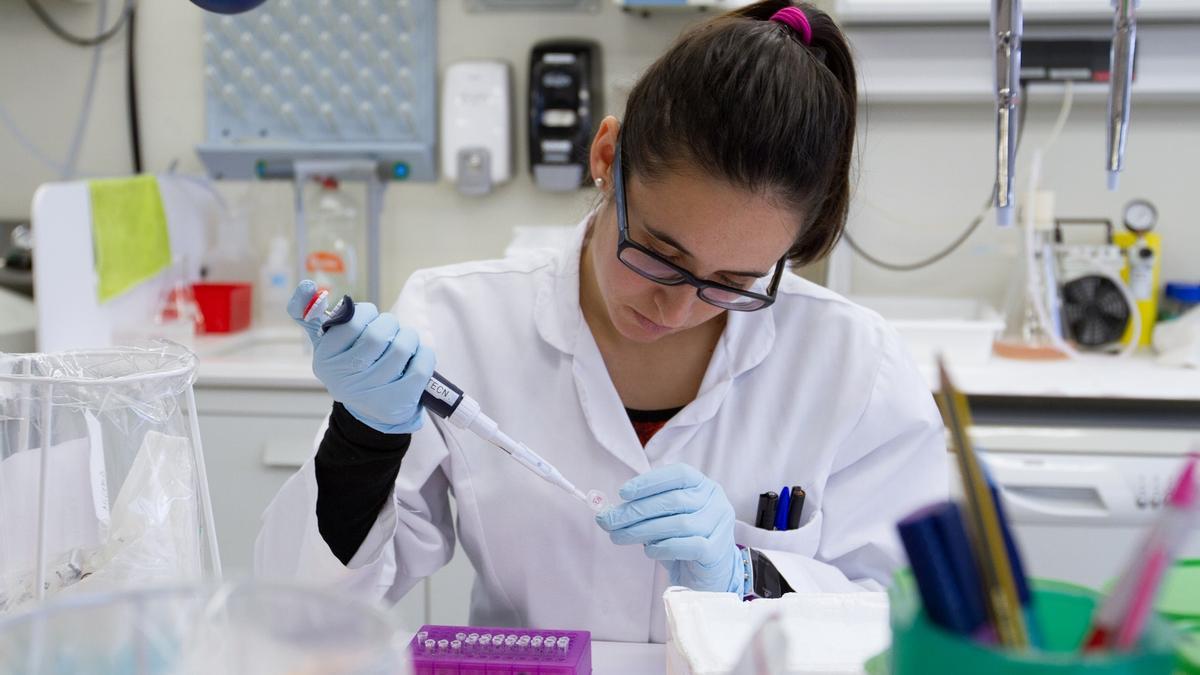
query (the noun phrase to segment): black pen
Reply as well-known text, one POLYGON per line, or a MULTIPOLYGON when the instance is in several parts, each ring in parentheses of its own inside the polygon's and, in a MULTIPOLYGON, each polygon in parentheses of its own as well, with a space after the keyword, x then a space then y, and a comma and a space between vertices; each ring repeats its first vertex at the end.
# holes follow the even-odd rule
POLYGON ((794 530, 798 528, 802 518, 802 513, 806 495, 805 492, 799 484, 791 487, 791 499, 790 510, 788 515, 787 524, 789 530, 794 530))
POLYGON ((766 492, 759 495, 758 506, 756 515, 755 526, 762 529, 772 529, 775 518, 775 514, 778 501, 778 495, 774 492, 766 492))

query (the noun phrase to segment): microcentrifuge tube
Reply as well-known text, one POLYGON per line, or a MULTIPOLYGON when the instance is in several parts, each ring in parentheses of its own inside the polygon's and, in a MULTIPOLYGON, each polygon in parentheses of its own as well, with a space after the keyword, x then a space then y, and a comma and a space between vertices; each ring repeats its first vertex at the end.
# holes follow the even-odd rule
POLYGON ((597 513, 604 511, 607 506, 607 499, 604 493, 594 489, 587 492, 587 501, 590 508, 597 513))
POLYGON ((531 639, 528 635, 520 637, 517 642, 518 647, 523 649, 529 646, 531 639))
POLYGON ((535 649, 541 649, 543 641, 540 636, 534 636, 531 641, 531 647, 535 649))
POLYGON ((449 645, 449 641, 445 639, 442 639, 437 642, 437 646, 438 650, 443 652, 447 649, 449 645))
POLYGON ((464 641, 467 637, 465 633, 461 632, 455 634, 455 639, 459 641, 464 641))
POLYGON ((457 653, 461 651, 462 646, 462 642, 456 639, 450 643, 450 648, 453 653, 457 653))
POLYGON ((516 635, 509 635, 505 637, 504 645, 508 648, 512 648, 516 643, 518 639, 516 635))
POLYGON ((426 639, 423 644, 426 651, 433 651, 436 647, 436 642, 432 639, 426 639))
POLYGON ((428 639, 428 631, 422 631, 417 633, 417 638, 418 642, 423 643, 428 639))

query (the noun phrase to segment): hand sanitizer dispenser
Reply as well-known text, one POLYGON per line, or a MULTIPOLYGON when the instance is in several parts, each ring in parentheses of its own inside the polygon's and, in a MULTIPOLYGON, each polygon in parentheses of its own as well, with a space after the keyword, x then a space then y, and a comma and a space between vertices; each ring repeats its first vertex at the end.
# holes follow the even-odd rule
POLYGON ((441 163, 443 175, 455 184, 461 194, 482 195, 490 193, 494 187, 508 181, 512 175, 512 109, 510 68, 506 62, 492 60, 455 62, 446 69, 443 85, 441 163))
POLYGON ((550 191, 573 191, 588 182, 588 154, 591 141, 603 109, 600 46, 594 42, 582 40, 552 40, 539 43, 532 49, 529 78, 529 145, 531 170, 536 187, 550 191))

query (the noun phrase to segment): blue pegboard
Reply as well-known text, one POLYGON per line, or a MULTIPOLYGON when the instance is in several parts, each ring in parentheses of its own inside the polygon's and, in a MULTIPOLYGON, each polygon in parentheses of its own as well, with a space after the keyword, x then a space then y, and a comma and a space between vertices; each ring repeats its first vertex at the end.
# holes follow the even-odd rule
POLYGON ((371 156, 391 166, 404 163, 408 180, 434 180, 436 72, 436 0, 270 0, 257 9, 237 16, 206 15, 204 31, 206 143, 198 150, 214 175, 236 178, 264 176, 262 159, 277 163, 288 158, 371 156))

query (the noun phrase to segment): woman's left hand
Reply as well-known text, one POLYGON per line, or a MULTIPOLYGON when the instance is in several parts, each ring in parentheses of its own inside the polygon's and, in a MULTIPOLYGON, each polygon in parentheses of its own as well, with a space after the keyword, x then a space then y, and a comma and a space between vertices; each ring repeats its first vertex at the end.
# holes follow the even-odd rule
POLYGON ((677 464, 652 470, 630 480, 619 489, 619 496, 626 502, 596 515, 596 522, 610 534, 613 543, 621 545, 642 544, 647 556, 661 562, 667 570, 671 584, 704 591, 743 593, 745 577, 741 554, 734 541, 734 510, 720 485, 689 465, 677 464))

